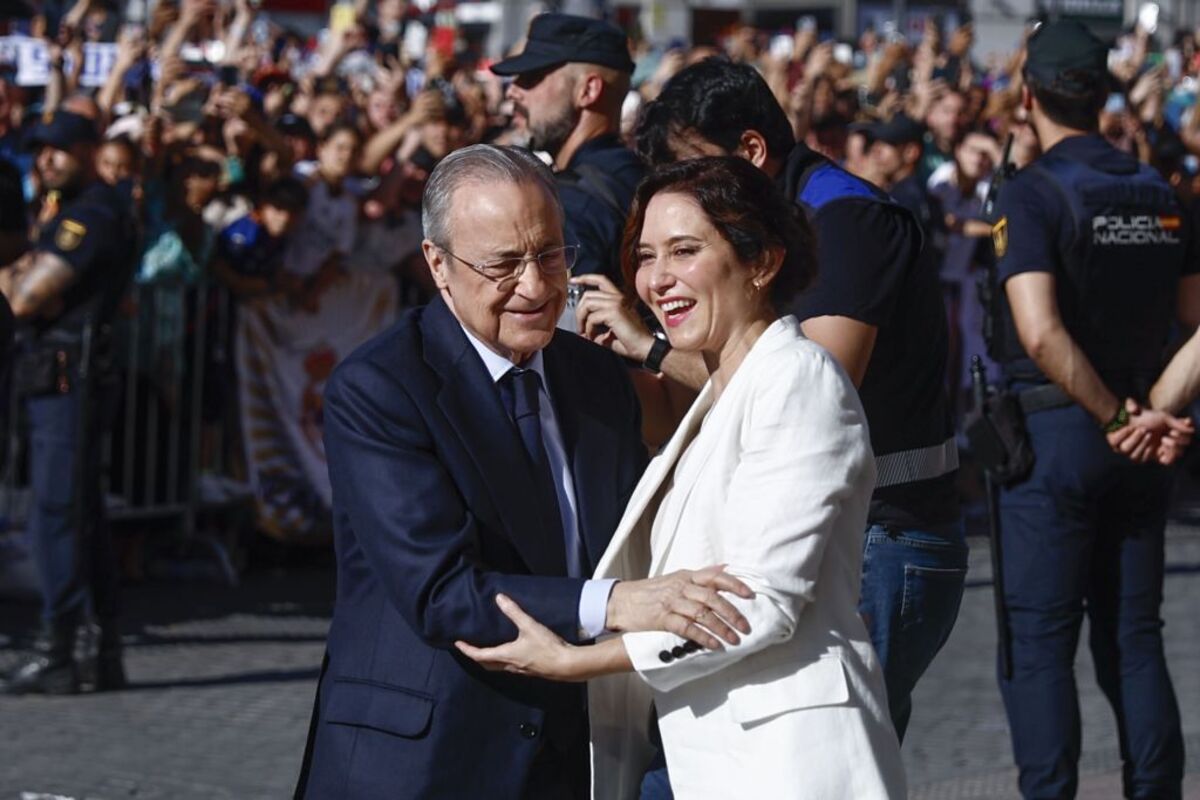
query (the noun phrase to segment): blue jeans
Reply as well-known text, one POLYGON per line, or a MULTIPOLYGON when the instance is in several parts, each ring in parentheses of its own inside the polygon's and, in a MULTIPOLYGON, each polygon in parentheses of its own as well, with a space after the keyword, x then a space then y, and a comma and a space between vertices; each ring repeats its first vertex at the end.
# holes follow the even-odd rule
POLYGON ((673 800, 673 793, 670 785, 668 772, 663 753, 661 749, 649 767, 641 786, 640 800, 673 800))
POLYGON ((968 552, 960 522, 935 530, 904 530, 882 525, 870 525, 864 541, 863 578, 859 610, 881 663, 887 688, 889 709, 898 738, 902 741, 911 715, 911 694, 917 682, 948 638, 958 615, 967 567, 968 552))
POLYGON ((1003 490, 1000 499, 1002 556, 1011 641, 1012 675, 999 683, 1009 721, 1021 792, 1025 798, 1074 798, 1082 737, 1074 665, 1084 612, 1088 614, 1090 641, 1097 681, 1116 714, 1126 798, 1180 798, 1184 766, 1184 748, 1178 707, 1163 652, 1161 608, 1164 571, 1164 530, 1171 475, 1161 467, 1136 465, 1113 453, 1093 420, 1078 406, 1028 414, 1026 424, 1037 459, 1032 474, 1021 483, 1003 490))

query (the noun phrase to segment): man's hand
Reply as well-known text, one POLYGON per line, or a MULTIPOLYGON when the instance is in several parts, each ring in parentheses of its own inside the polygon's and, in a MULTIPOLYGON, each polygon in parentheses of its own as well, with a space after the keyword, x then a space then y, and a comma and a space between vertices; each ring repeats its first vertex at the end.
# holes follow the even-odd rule
POLYGON ((723 649, 722 640, 736 646, 741 641, 736 631, 746 634, 750 632, 749 623, 720 592, 728 592, 746 599, 754 598, 754 593, 743 583, 725 572, 723 564, 697 571, 680 570, 661 577, 635 581, 621 581, 614 585, 607 606, 606 629, 617 632, 666 631, 694 641, 711 650, 723 649))
POLYGON ((599 345, 610 348, 619 355, 642 363, 649 354, 654 338, 634 309, 626 296, 605 276, 596 274, 584 274, 571 279, 572 284, 590 288, 581 296, 575 311, 579 334, 599 345))
POLYGON ((436 90, 426 90, 417 95, 406 115, 409 125, 419 125, 445 118, 445 99, 442 93, 436 90))
POLYGON ((1136 463, 1146 463, 1153 459, 1164 465, 1172 464, 1189 445, 1195 432, 1194 423, 1188 418, 1181 419, 1165 412, 1142 407, 1132 399, 1126 399, 1125 407, 1130 416, 1129 424, 1117 431, 1106 434, 1110 446, 1115 452, 1128 457, 1136 463))

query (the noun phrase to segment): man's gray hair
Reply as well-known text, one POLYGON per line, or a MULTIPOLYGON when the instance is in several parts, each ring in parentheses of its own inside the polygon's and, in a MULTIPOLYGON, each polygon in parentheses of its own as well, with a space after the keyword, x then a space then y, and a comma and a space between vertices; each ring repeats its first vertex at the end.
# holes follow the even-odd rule
POLYGON ((549 168, 528 150, 516 147, 477 144, 454 151, 441 160, 432 172, 424 191, 422 201, 422 221, 424 237, 440 247, 448 246, 450 236, 450 210, 455 191, 466 184, 507 183, 531 183, 546 188, 562 218, 562 209, 553 175, 549 168))

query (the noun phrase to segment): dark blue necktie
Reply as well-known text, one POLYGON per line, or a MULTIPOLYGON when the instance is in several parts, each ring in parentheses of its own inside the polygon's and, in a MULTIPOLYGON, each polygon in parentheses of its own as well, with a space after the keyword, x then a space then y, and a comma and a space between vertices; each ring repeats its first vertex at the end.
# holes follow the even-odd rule
POLYGON ((584 557, 579 541, 567 542, 563 528, 557 490, 544 443, 540 419, 540 375, 535 371, 514 367, 500 379, 498 386, 505 406, 517 427, 532 468, 537 486, 539 505, 548 530, 558 542, 564 544, 568 576, 582 577, 584 557))

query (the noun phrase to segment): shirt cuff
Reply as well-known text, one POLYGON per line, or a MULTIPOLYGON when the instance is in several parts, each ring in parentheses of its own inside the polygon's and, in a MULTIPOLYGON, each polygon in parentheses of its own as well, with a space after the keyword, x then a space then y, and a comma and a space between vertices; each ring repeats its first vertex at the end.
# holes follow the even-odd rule
POLYGON ((580 597, 578 612, 580 632, 583 639, 594 639, 606 631, 607 602, 617 579, 598 579, 585 581, 580 597))

